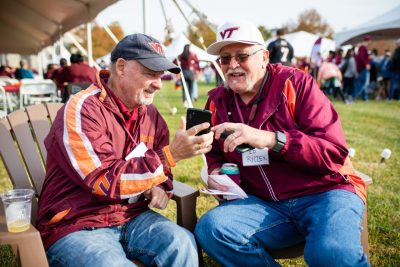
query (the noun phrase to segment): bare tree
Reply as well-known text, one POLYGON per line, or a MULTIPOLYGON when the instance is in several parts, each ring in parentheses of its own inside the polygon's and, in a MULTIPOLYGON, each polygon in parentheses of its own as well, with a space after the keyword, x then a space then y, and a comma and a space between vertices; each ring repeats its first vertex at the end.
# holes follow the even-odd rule
MULTIPOLYGON (((95 23, 94 23, 92 27, 92 35, 93 57, 95 59, 101 57, 110 53, 113 48, 116 44, 103 28, 95 23)), ((87 35, 85 26, 81 26, 73 32, 78 38, 82 46, 86 48, 87 42, 87 35)), ((109 26, 110 29, 117 38, 119 41, 124 37, 124 33, 119 23, 117 22, 112 22, 109 26)))
POLYGON ((321 16, 315 9, 311 9, 303 11, 299 16, 297 23, 288 22, 283 27, 288 29, 288 32, 305 31, 312 33, 321 35, 325 37, 332 38, 333 36, 333 30, 331 27, 321 16))

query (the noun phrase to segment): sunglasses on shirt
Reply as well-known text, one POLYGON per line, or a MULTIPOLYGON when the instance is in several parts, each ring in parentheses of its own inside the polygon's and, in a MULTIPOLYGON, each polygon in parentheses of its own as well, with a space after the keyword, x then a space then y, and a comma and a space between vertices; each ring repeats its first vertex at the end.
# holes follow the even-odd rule
POLYGON ((265 50, 261 48, 261 49, 254 51, 256 52, 248 53, 240 53, 233 56, 231 55, 223 55, 221 56, 217 59, 220 64, 222 65, 226 65, 230 64, 232 58, 236 58, 234 59, 239 63, 243 63, 247 61, 250 56, 254 55, 260 51, 261 51, 265 50))

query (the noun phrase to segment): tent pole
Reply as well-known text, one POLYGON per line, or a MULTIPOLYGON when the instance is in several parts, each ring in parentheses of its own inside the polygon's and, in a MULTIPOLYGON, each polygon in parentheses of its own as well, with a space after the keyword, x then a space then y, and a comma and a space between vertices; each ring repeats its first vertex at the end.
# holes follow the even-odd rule
POLYGON ((40 52, 39 50, 37 57, 38 55, 38 75, 42 80, 44 76, 43 75, 43 60, 42 55, 43 57, 43 50, 41 50, 40 52))
MULTIPOLYGON (((192 103, 191 99, 187 86, 183 73, 181 73, 180 76, 182 80, 182 85, 184 92, 187 103, 188 101, 188 106, 189 108, 193 108, 193 101, 192 103)), ((179 58, 178 57, 176 58, 177 64, 181 69, 181 66, 179 58)))
MULTIPOLYGON (((203 50, 207 51, 206 50, 206 46, 205 46, 203 37, 198 34, 198 29, 194 26, 191 23, 183 12, 176 0, 172 0, 175 4, 182 15, 188 24, 191 30, 193 30, 198 38, 199 41, 202 46, 203 50)), ((221 78, 225 81, 222 71, 220 67, 217 63, 216 61, 211 61, 221 78)))
POLYGON ((147 21, 146 6, 146 0, 142 0, 143 14, 143 32, 144 34, 148 34, 147 31, 147 26, 146 19, 147 21))
POLYGON ((81 44, 77 41, 74 35, 68 32, 66 33, 73 43, 83 55, 87 56, 87 52, 86 49, 83 48, 81 44))
POLYGON ((104 29, 107 33, 113 40, 116 44, 119 42, 118 38, 114 35, 110 28, 106 25, 103 25, 103 26, 104 29))
POLYGON ((87 50, 88 62, 90 66, 93 66, 92 47, 92 37, 91 30, 92 32, 91 22, 89 22, 86 24, 87 28, 87 50))

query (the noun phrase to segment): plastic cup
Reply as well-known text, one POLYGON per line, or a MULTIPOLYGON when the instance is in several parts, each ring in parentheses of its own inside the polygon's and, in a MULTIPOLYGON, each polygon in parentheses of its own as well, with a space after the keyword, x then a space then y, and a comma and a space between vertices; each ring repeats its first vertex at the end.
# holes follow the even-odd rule
POLYGON ((5 214, 7 226, 9 232, 20 232, 28 230, 30 226, 31 215, 32 197, 35 192, 31 189, 13 189, 15 190, 10 190, 3 193, 2 192, 0 196, 4 205, 5 214))

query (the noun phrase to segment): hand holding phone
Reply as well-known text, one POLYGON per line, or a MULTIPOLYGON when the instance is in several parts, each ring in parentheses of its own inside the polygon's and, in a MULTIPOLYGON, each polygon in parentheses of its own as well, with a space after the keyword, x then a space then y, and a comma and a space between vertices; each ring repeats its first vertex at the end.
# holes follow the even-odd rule
MULTIPOLYGON (((255 148, 250 145, 246 144, 243 144, 236 146, 235 151, 239 153, 243 153, 250 150, 254 149, 255 148)), ((222 133, 220 137, 223 139, 225 139, 231 134, 233 133, 229 131, 225 131, 223 132, 222 133)))
POLYGON ((187 130, 197 125, 207 122, 210 124, 210 127, 197 133, 196 135, 198 136, 210 132, 211 126, 211 122, 212 112, 208 110, 206 110, 195 108, 188 108, 187 110, 186 123, 186 130, 187 130))

